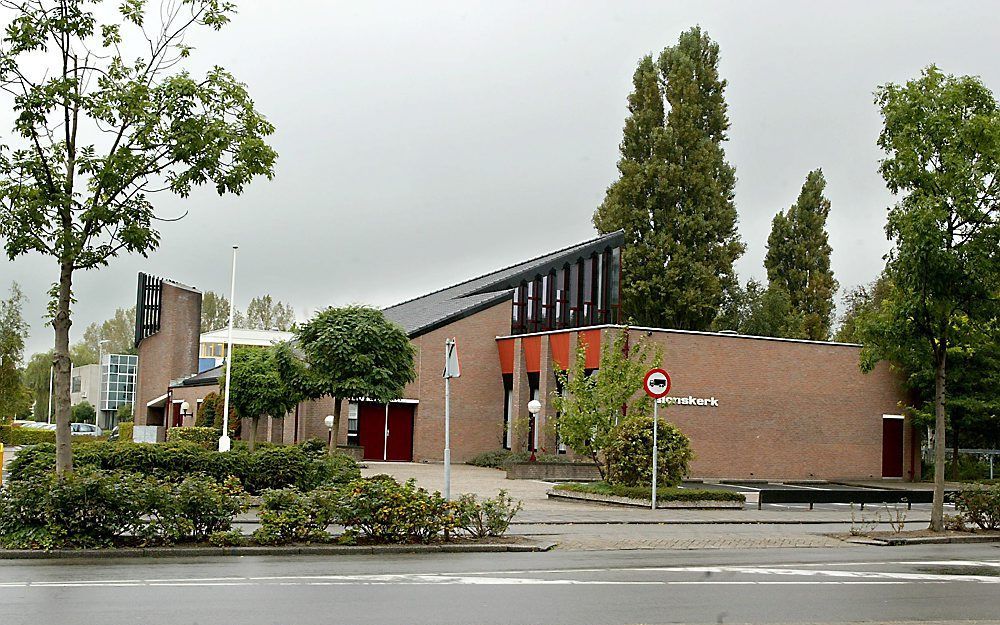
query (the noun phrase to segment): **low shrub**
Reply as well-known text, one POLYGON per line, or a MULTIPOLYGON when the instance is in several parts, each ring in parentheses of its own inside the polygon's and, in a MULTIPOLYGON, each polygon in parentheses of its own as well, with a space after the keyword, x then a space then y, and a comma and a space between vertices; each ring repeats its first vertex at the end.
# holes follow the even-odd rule
POLYGON ((218 449, 218 441, 221 433, 212 427, 173 427, 168 430, 167 439, 168 442, 178 442, 185 441, 194 443, 208 450, 214 450, 218 449))
MULTIPOLYGON (((489 468, 503 469, 512 464, 530 462, 531 452, 513 452, 509 450, 496 450, 478 454, 469 459, 465 464, 489 468)), ((540 453, 535 454, 536 461, 542 463, 575 463, 580 461, 563 454, 540 453)))
MULTIPOLYGON (((231 476, 236 477, 247 491, 256 494, 268 489, 295 487, 301 490, 310 490, 326 485, 342 485, 360 477, 360 471, 352 458, 343 454, 327 455, 312 455, 299 446, 278 446, 263 448, 253 452, 238 449, 225 453, 209 450, 189 441, 183 441, 156 445, 126 442, 85 444, 74 443, 74 465, 112 471, 122 471, 150 476, 176 483, 191 475, 204 474, 220 482, 231 476)), ((55 465, 55 446, 47 443, 24 447, 9 467, 11 481, 24 480, 53 470, 55 465)))
POLYGON ((58 477, 51 473, 43 473, 30 479, 12 482, 0 492, 0 547, 39 549, 105 547, 128 542, 141 544, 168 543, 184 540, 203 540, 212 534, 230 530, 233 516, 247 509, 249 498, 234 479, 222 484, 202 476, 192 476, 176 484, 160 481, 147 476, 98 471, 82 467, 69 476, 58 477))
POLYGON ((1000 485, 983 485, 977 484, 962 487, 954 496, 956 510, 965 521, 972 523, 984 530, 1000 530, 1000 485))
MULTIPOLYGON (((631 417, 619 423, 612 432, 612 440, 605 450, 608 469, 607 481, 612 484, 627 486, 640 486, 651 484, 652 477, 653 421, 652 417, 631 417)), ((672 424, 663 420, 658 420, 657 442, 658 452, 657 484, 665 486, 677 486, 688 473, 689 464, 693 457, 689 439, 672 424)))
POLYGON ((119 430, 119 436, 116 442, 133 442, 134 430, 134 422, 120 422, 118 426, 119 430))
POLYGON ((345 487, 337 508, 337 521, 346 528, 345 534, 349 538, 360 538, 377 543, 428 543, 436 539, 444 532, 453 531, 457 526, 457 516, 453 507, 437 492, 431 493, 417 486, 412 478, 402 485, 386 475, 353 481, 345 487))
POLYGON ((506 533, 513 518, 523 508, 523 502, 519 501, 515 503, 506 490, 501 489, 495 498, 478 499, 472 494, 462 495, 455 503, 457 515, 457 526, 474 538, 497 537, 502 536, 506 533))
POLYGON ((260 526, 253 534, 254 540, 263 545, 274 545, 307 542, 325 542, 330 538, 325 529, 336 519, 337 507, 340 495, 336 489, 321 488, 305 493, 292 489, 269 490, 263 493, 261 506, 258 514, 260 526))
MULTIPOLYGON (((646 486, 627 486, 612 484, 605 482, 594 482, 590 483, 566 483, 555 486, 555 490, 560 490, 649 500, 651 493, 651 484, 646 486)), ((657 501, 734 501, 745 502, 745 496, 741 493, 730 491, 665 487, 657 489, 657 501)))
MULTIPOLYGON (((45 443, 55 443, 55 431, 33 428, 19 427, 15 427, 8 425, 0 425, 0 443, 9 446, 24 446, 45 443)), ((81 441, 94 440, 100 440, 104 437, 95 437, 84 435, 73 435, 74 445, 81 441)))

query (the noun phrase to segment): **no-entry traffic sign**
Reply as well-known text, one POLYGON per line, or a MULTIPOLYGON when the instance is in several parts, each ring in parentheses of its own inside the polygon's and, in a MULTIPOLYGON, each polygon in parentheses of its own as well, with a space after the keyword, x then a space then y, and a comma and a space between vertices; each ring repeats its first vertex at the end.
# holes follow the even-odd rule
POLYGON ((671 382, 669 374, 665 370, 658 368, 653 368, 645 376, 643 387, 646 394, 655 399, 658 399, 667 395, 671 386, 671 382))

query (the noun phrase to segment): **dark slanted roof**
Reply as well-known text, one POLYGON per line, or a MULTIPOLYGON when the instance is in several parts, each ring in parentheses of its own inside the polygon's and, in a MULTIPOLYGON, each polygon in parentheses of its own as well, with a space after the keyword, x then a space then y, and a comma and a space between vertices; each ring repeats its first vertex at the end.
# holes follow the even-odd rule
POLYGON ((219 365, 215 367, 186 378, 178 383, 172 383, 170 387, 185 386, 204 386, 218 384, 223 374, 224 370, 224 365, 219 365))
POLYGON ((552 269, 559 269, 567 264, 609 248, 620 247, 624 241, 623 231, 618 231, 538 257, 384 309, 385 316, 401 326, 411 338, 431 331, 457 320, 471 315, 512 297, 512 291, 523 281, 531 281, 535 276, 548 274, 552 269))

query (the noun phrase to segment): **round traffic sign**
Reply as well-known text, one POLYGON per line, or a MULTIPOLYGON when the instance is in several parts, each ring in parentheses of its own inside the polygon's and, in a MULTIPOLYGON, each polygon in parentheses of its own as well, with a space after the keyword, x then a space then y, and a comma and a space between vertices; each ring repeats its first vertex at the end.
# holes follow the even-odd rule
POLYGON ((656 399, 666 396, 669 391, 671 386, 671 382, 669 374, 665 370, 658 368, 654 368, 647 373, 644 380, 644 390, 647 395, 656 399))

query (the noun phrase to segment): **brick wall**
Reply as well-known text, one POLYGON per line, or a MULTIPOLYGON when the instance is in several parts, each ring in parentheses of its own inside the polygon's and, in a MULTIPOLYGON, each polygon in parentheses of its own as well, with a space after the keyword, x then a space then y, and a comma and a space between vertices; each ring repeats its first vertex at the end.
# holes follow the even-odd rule
POLYGON ((160 331, 144 339, 138 347, 138 370, 136 386, 135 421, 137 425, 162 425, 162 423, 147 423, 147 403, 167 392, 169 382, 197 373, 202 294, 197 290, 163 280, 162 287, 160 322, 160 331))

